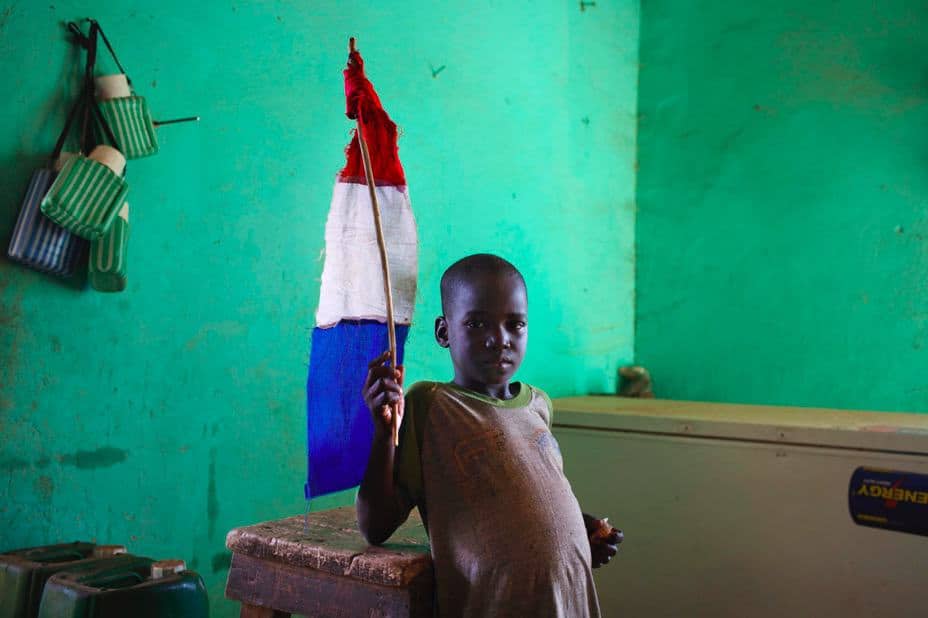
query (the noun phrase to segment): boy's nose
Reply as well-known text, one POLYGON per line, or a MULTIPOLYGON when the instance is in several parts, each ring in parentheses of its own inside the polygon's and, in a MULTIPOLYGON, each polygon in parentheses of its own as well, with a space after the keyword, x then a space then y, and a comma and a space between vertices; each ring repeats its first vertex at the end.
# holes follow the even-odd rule
POLYGON ((505 329, 501 328, 491 331, 488 335, 486 341, 486 346, 489 348, 506 348, 510 347, 511 343, 505 329))

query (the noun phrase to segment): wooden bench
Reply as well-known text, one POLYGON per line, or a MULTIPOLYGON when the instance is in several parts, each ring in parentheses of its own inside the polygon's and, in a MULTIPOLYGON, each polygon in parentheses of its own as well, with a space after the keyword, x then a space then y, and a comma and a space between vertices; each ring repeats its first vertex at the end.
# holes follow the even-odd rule
POLYGON ((424 526, 415 512, 384 546, 368 546, 358 531, 353 506, 303 516, 297 516, 234 529, 227 534, 226 545, 233 553, 226 589, 226 597, 241 602, 241 617, 286 618, 293 614, 315 617, 431 617, 433 612, 433 579, 431 558, 424 526))

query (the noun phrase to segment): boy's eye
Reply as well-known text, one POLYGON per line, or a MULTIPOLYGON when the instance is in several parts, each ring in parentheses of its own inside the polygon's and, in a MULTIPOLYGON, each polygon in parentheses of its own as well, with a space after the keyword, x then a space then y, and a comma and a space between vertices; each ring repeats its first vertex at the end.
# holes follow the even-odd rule
POLYGON ((522 330, 527 326, 526 322, 522 321, 515 321, 510 323, 511 328, 518 330, 522 330))
POLYGON ((479 320, 470 320, 464 323, 469 328, 481 328, 484 326, 484 322, 479 320))

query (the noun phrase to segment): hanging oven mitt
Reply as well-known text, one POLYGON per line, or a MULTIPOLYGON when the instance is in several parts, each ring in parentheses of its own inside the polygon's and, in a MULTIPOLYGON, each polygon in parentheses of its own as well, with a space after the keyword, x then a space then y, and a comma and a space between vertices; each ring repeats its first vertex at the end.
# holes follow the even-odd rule
POLYGON ((117 142, 123 147, 123 151, 127 159, 140 158, 156 154, 159 150, 154 124, 146 99, 135 95, 131 88, 128 76, 124 74, 116 74, 96 77, 96 92, 101 112, 112 129, 117 142))
POLYGON ((121 73, 96 77, 96 94, 101 112, 112 129, 116 139, 127 159, 132 159, 155 155, 159 149, 155 128, 160 125, 180 122, 197 121, 200 117, 193 117, 162 121, 153 120, 151 112, 145 98, 137 95, 132 86, 132 82, 116 55, 103 30, 96 24, 99 33, 121 73))
POLYGON ((64 165, 41 204, 42 211, 48 218, 77 235, 88 240, 96 240, 103 236, 108 230, 125 200, 128 192, 128 185, 124 177, 125 159, 117 148, 102 144, 95 147, 88 157, 79 155, 71 159, 64 165))
POLYGON ((89 266, 89 278, 91 286, 98 291, 107 292, 116 292, 124 290, 127 284, 127 249, 129 230, 129 205, 127 201, 123 205, 108 232, 101 239, 91 242, 89 266))
MULTIPOLYGON (((58 173, 53 165, 34 170, 14 230, 8 253, 9 257, 22 264, 36 270, 66 277, 72 275, 87 252, 87 242, 48 219, 40 210, 40 204, 58 173)), ((62 153, 59 162, 75 156, 71 153, 62 153)))
POLYGON ((121 73, 97 77, 95 81, 96 87, 96 94, 101 112, 113 131, 115 137, 127 159, 140 158, 156 154, 159 150, 152 117, 145 98, 135 95, 131 85, 131 81, 117 57, 106 35, 97 23, 97 30, 121 73))
POLYGON ((124 176, 125 158, 119 148, 119 144, 93 96, 93 68, 95 61, 98 24, 92 20, 90 34, 87 38, 88 61, 83 94, 85 115, 93 112, 101 130, 112 145, 98 144, 87 157, 78 156, 66 162, 41 203, 42 212, 52 221, 87 240, 97 240, 106 233, 126 199, 129 188, 124 176))

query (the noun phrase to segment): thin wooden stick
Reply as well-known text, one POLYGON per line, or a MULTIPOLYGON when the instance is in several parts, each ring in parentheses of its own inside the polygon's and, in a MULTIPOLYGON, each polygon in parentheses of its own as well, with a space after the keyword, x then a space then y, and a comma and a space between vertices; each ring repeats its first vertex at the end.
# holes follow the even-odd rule
MULTIPOLYGON (((382 267, 386 302, 387 324, 390 357, 389 366, 395 369, 397 368, 397 350, 391 280, 386 246, 382 226, 380 212, 375 189, 375 182, 368 148, 362 133, 362 128, 359 109, 357 133, 368 187, 371 200, 372 209, 382 267)), ((394 446, 398 446, 399 429, 398 422, 398 412, 400 405, 393 406, 392 423, 392 438, 394 446)))

